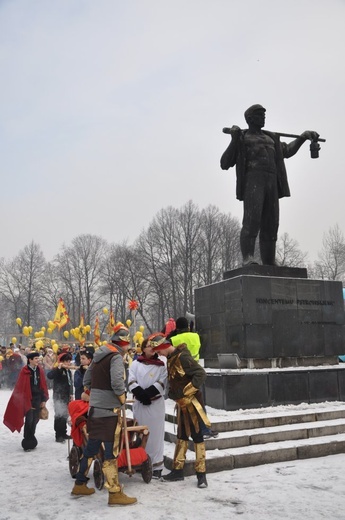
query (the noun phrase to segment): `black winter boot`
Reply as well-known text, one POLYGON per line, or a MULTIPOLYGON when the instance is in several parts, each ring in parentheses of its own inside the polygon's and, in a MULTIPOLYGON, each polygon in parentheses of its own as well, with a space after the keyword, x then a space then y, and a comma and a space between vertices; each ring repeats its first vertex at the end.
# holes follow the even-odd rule
POLYGON ((208 487, 208 485, 206 477, 206 473, 203 473, 197 472, 197 487, 200 488, 204 488, 208 487))
POLYGON ((184 479, 183 469, 173 469, 170 473, 162 476, 163 480, 172 482, 175 481, 183 481, 184 479))

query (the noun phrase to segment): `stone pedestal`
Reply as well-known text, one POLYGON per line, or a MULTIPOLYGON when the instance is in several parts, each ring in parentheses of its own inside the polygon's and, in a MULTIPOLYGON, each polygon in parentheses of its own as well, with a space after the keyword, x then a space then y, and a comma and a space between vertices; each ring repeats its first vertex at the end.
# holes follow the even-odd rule
POLYGON ((195 309, 197 329, 202 339, 201 357, 205 359, 205 367, 218 367, 217 353, 235 353, 240 357, 243 367, 295 366, 301 364, 321 364, 325 362, 336 362, 338 355, 345 354, 344 337, 344 302, 341 282, 306 279, 307 271, 303 269, 254 265, 225 273, 223 281, 196 289, 195 294, 195 309))

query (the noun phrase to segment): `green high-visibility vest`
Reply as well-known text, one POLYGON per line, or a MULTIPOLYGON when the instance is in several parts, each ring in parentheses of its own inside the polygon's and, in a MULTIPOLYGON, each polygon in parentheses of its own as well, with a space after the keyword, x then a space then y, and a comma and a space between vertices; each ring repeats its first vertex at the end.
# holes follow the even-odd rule
POLYGON ((199 359, 199 352, 201 344, 199 334, 194 332, 184 332, 171 337, 170 340, 175 347, 183 343, 185 343, 193 358, 198 361, 199 359))

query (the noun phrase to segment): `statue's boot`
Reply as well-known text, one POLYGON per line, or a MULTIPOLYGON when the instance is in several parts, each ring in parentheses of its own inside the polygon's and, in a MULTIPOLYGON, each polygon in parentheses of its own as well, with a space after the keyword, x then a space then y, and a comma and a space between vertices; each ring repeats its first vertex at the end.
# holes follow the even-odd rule
POLYGON ((264 265, 276 265, 275 259, 276 251, 276 241, 261 241, 260 239, 260 253, 263 266, 264 265))
POLYGON ((257 263, 254 258, 255 247, 255 243, 256 239, 251 237, 244 237, 241 233, 240 239, 240 243, 241 251, 243 259, 243 266, 254 264, 258 264, 257 263))

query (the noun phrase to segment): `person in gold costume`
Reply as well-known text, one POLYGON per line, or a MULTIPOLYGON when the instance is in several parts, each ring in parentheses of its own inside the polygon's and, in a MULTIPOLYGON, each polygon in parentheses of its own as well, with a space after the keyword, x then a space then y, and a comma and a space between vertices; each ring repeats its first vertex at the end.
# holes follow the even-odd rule
POLYGON ((206 372, 201 366, 191 355, 186 344, 182 343, 175 348, 167 338, 161 333, 154 333, 148 337, 148 345, 158 354, 167 358, 167 364, 169 387, 169 397, 177 403, 177 421, 178 425, 177 438, 172 471, 168 474, 162 476, 165 481, 179 481, 184 480, 184 467, 188 445, 188 438, 192 438, 194 442, 196 459, 195 466, 198 488, 207 488, 206 469, 206 453, 204 440, 201 430, 202 421, 208 426, 211 426, 203 407, 203 401, 200 389, 206 378, 206 372))

